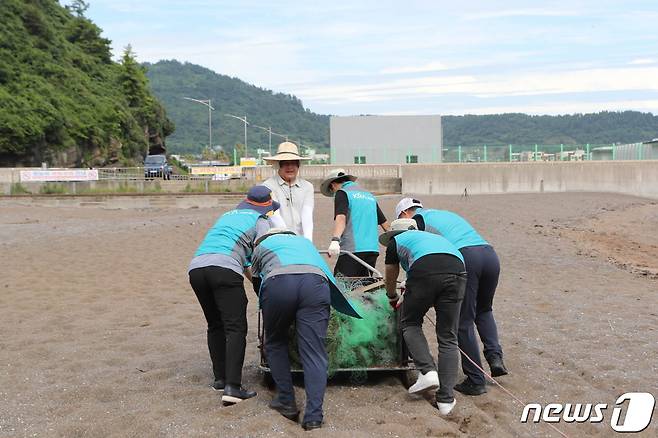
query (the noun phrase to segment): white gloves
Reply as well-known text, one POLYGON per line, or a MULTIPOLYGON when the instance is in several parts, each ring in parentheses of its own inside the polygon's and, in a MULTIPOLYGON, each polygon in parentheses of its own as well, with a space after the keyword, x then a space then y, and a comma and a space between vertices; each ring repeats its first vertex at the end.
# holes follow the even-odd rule
POLYGON ((333 240, 330 244, 328 249, 328 253, 330 257, 334 256, 338 256, 340 253, 340 245, 338 241, 333 240))
POLYGON ((404 280, 399 283, 398 288, 403 295, 406 289, 406 280, 404 280))

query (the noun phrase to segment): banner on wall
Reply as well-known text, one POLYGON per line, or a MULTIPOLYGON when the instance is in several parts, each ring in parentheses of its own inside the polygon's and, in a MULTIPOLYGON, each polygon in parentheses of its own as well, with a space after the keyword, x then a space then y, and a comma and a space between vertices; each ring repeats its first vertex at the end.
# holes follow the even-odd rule
POLYGON ((70 169, 66 170, 38 170, 20 171, 20 182, 35 182, 58 181, 94 181, 99 179, 98 173, 98 169, 70 169))
POLYGON ((224 174, 232 176, 240 176, 242 173, 242 166, 195 166, 190 168, 190 173, 194 175, 211 175, 224 174))

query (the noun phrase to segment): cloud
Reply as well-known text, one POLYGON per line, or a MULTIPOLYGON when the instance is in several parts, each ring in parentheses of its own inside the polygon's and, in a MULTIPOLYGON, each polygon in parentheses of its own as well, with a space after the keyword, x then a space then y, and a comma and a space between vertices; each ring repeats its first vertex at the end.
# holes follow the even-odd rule
POLYGON ((578 11, 572 10, 561 10, 550 8, 527 8, 523 9, 511 9, 495 11, 489 11, 478 13, 471 13, 464 16, 463 18, 467 20, 478 20, 503 18, 520 17, 573 17, 581 15, 578 11))
POLYGON ((309 100, 335 102, 363 102, 386 101, 404 96, 408 98, 419 98, 459 93, 484 98, 520 96, 535 96, 555 94, 612 91, 650 90, 658 92, 658 67, 593 69, 540 73, 526 73, 514 75, 497 75, 477 76, 473 75, 433 76, 378 82, 369 84, 334 86, 321 86, 302 89, 296 91, 304 99, 309 100))
POLYGON ((298 90, 300 95, 313 100, 321 100, 336 101, 340 100, 365 102, 370 101, 387 100, 397 97, 433 93, 433 94, 450 92, 450 90, 459 88, 469 83, 473 83, 477 80, 471 76, 444 76, 442 77, 432 77, 401 79, 384 82, 379 82, 370 84, 352 85, 320 86, 298 90))
POLYGON ((366 108, 360 107, 355 111, 345 111, 344 106, 341 107, 341 111, 333 111, 333 114, 346 115, 366 113, 380 115, 432 115, 436 114, 447 115, 457 115, 472 114, 479 115, 488 114, 521 113, 536 115, 556 115, 582 113, 595 113, 603 111, 620 111, 631 110, 658 113, 658 99, 634 100, 622 99, 620 100, 608 100, 600 102, 596 102, 581 100, 564 100, 547 102, 543 101, 527 102, 519 102, 515 104, 508 104, 479 106, 444 103, 442 110, 437 110, 436 106, 426 105, 407 106, 403 109, 376 111, 366 108))
POLYGON ((318 6, 315 2, 284 0, 280 2, 209 0, 92 0, 89 13, 113 42, 116 55, 130 42, 140 61, 175 59, 199 64, 220 73, 234 76, 258 86, 299 96, 305 104, 317 111, 345 112, 434 113, 450 107, 460 111, 497 108, 524 111, 519 101, 534 102, 564 99, 576 106, 599 105, 583 101, 585 93, 601 93, 596 97, 629 103, 631 97, 647 98, 650 106, 658 84, 658 60, 655 49, 658 38, 651 27, 658 17, 658 6, 648 0, 618 4, 610 0, 530 3, 512 0, 499 7, 490 2, 443 2, 416 0, 405 3, 395 2, 339 0, 318 6))
POLYGON ((623 111, 627 110, 648 111, 658 114, 658 100, 654 99, 646 100, 613 100, 602 102, 573 101, 550 102, 533 104, 521 103, 514 105, 505 105, 478 107, 467 107, 445 112, 445 115, 479 114, 490 114, 513 113, 519 112, 536 115, 552 115, 582 113, 594 113, 604 111, 623 111))
POLYGON ((379 74, 400 74, 417 73, 437 71, 446 70, 450 68, 447 65, 441 62, 431 62, 426 64, 417 66, 395 67, 387 68, 380 70, 379 74))
POLYGON ((628 63, 631 65, 643 65, 654 64, 658 63, 658 59, 652 58, 640 58, 632 60, 628 63))

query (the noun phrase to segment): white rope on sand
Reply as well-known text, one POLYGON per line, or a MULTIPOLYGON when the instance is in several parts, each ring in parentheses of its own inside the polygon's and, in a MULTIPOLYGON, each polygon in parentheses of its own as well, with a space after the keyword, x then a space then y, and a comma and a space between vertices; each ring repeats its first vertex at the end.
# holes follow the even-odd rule
MULTIPOLYGON (((472 359, 460 348, 458 348, 462 355, 468 359, 476 368, 480 370, 483 374, 517 402, 524 407, 528 404, 524 402, 510 391, 505 388, 498 382, 472 359)), ((544 423, 553 429, 559 434, 565 438, 569 438, 568 436, 551 423, 544 423)), ((435 322, 427 315, 424 317, 436 328, 435 322)))

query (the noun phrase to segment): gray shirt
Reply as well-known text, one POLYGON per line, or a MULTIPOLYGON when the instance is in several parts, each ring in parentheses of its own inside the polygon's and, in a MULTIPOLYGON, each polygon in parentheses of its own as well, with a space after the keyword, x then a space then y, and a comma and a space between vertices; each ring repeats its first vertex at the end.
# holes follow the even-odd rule
POLYGON ((259 244, 255 249, 252 258, 253 262, 252 269, 254 275, 261 277, 263 282, 272 276, 284 274, 316 274, 321 276, 327 280, 327 277, 320 267, 308 264, 300 264, 282 265, 278 256, 275 252, 270 250, 259 244))
MULTIPOLYGON (((244 268, 238 259, 224 254, 216 254, 210 253, 197 256, 192 259, 188 267, 188 272, 194 269, 210 266, 217 266, 227 268, 243 276, 244 268)), ((263 218, 259 218, 256 223, 256 239, 266 233, 270 229, 272 225, 270 221, 263 218)))
POLYGON ((274 224, 276 224, 277 216, 281 218, 285 224, 287 229, 293 231, 298 235, 303 236, 312 241, 313 233, 314 188, 311 183, 298 177, 290 185, 277 174, 261 183, 272 190, 272 198, 281 204, 280 208, 274 216, 274 224))

